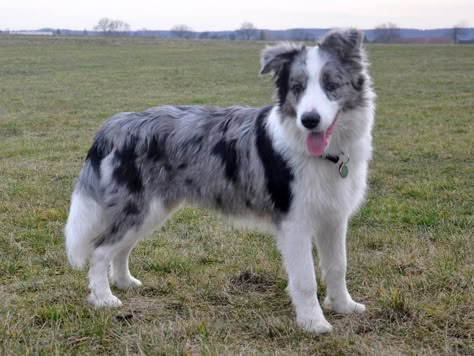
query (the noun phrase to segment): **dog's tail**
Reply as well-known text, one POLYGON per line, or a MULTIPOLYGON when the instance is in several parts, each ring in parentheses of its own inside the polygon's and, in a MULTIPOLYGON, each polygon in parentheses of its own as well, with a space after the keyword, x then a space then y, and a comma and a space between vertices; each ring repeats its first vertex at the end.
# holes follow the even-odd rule
POLYGON ((93 250, 93 240, 102 232, 104 223, 103 218, 103 209, 96 200, 82 189, 79 183, 72 195, 70 210, 67 223, 65 227, 66 250, 69 262, 75 269, 83 269, 93 250))
POLYGON ((101 141, 104 141, 98 134, 89 152, 85 163, 82 169, 76 186, 71 199, 71 204, 67 223, 65 227, 66 252, 70 263, 75 269, 83 269, 94 248, 93 241, 104 229, 104 210, 100 203, 101 199, 100 184, 100 164, 102 159, 107 155, 109 150, 104 148, 101 141))

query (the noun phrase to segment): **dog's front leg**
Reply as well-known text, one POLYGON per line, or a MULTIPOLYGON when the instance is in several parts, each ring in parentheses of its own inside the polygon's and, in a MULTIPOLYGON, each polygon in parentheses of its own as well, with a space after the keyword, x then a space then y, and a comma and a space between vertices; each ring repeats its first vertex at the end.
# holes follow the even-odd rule
POLYGON ((301 226, 301 222, 297 223, 283 224, 278 236, 278 247, 283 257, 283 261, 288 274, 288 290, 296 310, 297 321, 298 325, 308 331, 319 333, 326 333, 331 331, 332 327, 327 321, 324 316, 321 307, 317 298, 317 286, 312 254, 312 244, 310 231, 301 226))
POLYGON ((366 310, 365 305, 355 302, 349 294, 346 284, 346 271, 347 267, 346 244, 346 237, 348 218, 339 217, 332 215, 325 218, 321 219, 316 232, 315 240, 319 258, 322 277, 323 281, 327 284, 327 293, 323 304, 324 308, 339 313, 347 314, 352 313, 360 313, 366 310))

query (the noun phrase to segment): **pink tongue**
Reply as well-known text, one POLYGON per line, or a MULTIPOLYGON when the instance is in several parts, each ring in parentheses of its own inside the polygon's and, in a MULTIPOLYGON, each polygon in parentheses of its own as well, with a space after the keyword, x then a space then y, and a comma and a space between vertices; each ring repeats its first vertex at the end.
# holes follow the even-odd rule
POLYGON ((318 157, 322 156, 322 155, 327 144, 327 135, 323 132, 317 132, 315 133, 310 133, 307 138, 306 142, 307 148, 309 152, 312 156, 318 157))

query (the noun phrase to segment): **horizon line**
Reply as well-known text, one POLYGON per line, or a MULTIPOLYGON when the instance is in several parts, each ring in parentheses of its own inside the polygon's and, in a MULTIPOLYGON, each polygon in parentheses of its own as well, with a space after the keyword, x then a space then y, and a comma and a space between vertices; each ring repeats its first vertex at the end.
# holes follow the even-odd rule
MULTIPOLYGON (((341 28, 354 28, 358 29, 362 31, 373 30, 377 29, 377 27, 365 28, 354 26, 334 26, 332 27, 292 27, 283 29, 279 29, 263 28, 255 27, 255 30, 260 31, 285 31, 297 29, 300 30, 327 30, 341 28)), ((93 29, 84 28, 80 29, 74 28, 66 28, 47 26, 33 29, 12 29, 10 28, 0 29, 0 31, 39 31, 47 29, 56 30, 82 31, 87 30, 85 31, 101 32, 93 29)), ((394 27, 400 30, 416 30, 423 31, 436 30, 451 29, 457 26, 437 27, 429 28, 407 27, 402 27, 396 26, 394 27)), ((191 28, 190 31, 196 33, 201 32, 234 32, 240 30, 239 28, 230 30, 229 29, 215 30, 195 30, 191 28)), ((131 29, 128 31, 123 31, 126 32, 151 31, 167 31, 172 32, 172 29, 154 29, 143 28, 139 29, 131 29)), ((467 26, 461 28, 470 29, 474 29, 474 27, 467 26)))

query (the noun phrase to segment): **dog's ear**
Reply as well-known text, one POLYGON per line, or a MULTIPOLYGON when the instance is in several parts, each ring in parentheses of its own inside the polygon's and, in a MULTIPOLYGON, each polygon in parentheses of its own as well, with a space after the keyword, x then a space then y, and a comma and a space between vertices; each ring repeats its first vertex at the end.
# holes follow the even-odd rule
POLYGON ((324 50, 335 55, 343 60, 349 59, 355 55, 359 54, 361 49, 364 37, 363 33, 356 29, 346 29, 342 30, 335 30, 331 31, 324 36, 320 41, 319 47, 324 50))
POLYGON ((291 62, 296 55, 305 49, 305 46, 300 44, 285 43, 281 43, 274 46, 268 46, 262 51, 261 56, 261 67, 260 74, 266 74, 272 72, 276 75, 278 74, 285 64, 291 62))

